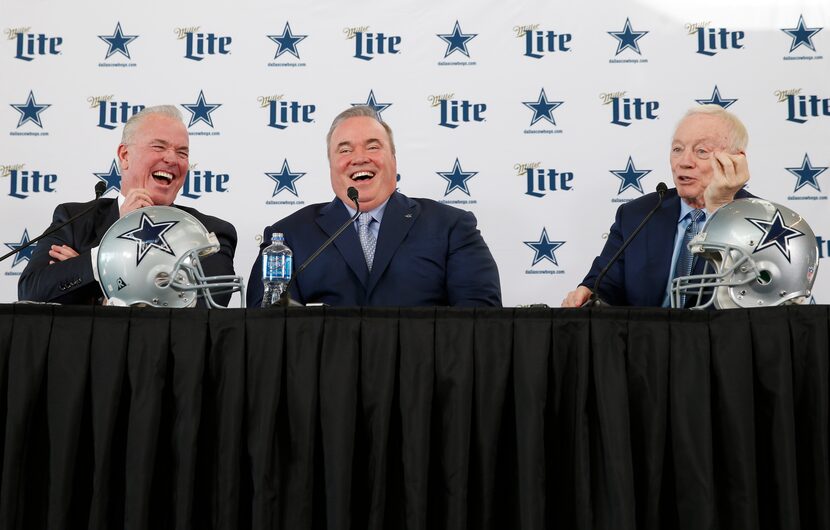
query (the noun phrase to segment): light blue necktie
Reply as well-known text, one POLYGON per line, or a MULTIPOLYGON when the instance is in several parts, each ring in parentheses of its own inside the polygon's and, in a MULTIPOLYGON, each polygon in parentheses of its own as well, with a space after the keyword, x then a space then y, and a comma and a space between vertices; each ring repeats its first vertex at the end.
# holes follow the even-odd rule
MULTIPOLYGON (((691 273, 694 255, 690 250, 688 246, 691 241, 700 231, 700 221, 704 212, 700 209, 694 209, 686 215, 691 218, 685 230, 683 241, 676 264, 674 278, 687 276, 691 273)), ((686 297, 685 293, 681 293, 680 298, 680 307, 684 307, 686 297)))
POLYGON ((376 238, 370 229, 370 225, 373 219, 370 213, 362 213, 358 219, 358 233, 361 244, 369 271, 372 269, 373 259, 376 247, 376 238))

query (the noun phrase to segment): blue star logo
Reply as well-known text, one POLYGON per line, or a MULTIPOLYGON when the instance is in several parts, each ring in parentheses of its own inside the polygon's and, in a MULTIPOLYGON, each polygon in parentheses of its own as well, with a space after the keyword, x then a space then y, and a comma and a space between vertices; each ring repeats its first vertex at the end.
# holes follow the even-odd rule
POLYGON ((297 45, 309 35, 293 35, 289 23, 286 22, 282 35, 267 35, 268 38, 278 45, 277 51, 274 57, 274 60, 284 53, 290 53, 298 59, 300 58, 299 54, 297 50, 297 45))
POLYGON ((633 188, 643 194, 644 192, 641 182, 642 178, 651 172, 651 170, 637 170, 635 167, 631 156, 629 156, 626 168, 623 170, 611 170, 609 171, 621 180, 618 195, 629 188, 633 188))
POLYGON ((626 49, 630 49, 639 55, 642 55, 637 41, 648 33, 648 31, 633 31, 629 18, 627 18, 623 29, 624 30, 616 32, 606 32, 615 38, 618 42, 615 56, 619 54, 626 49))
POLYGON ((164 236, 165 233, 178 223, 178 221, 171 221, 155 223, 146 214, 142 212, 139 227, 117 236, 118 238, 128 240, 135 241, 137 245, 136 266, 138 266, 150 250, 154 248, 171 255, 175 257, 175 253, 170 247, 164 236))
MULTIPOLYGON (((22 250, 15 255, 12 267, 16 266, 21 262, 31 260, 33 253, 38 244, 36 243, 22 250)), ((5 244, 12 252, 28 244, 30 240, 27 229, 25 228, 20 242, 10 242, 5 244)))
POLYGON ((789 52, 791 53, 798 47, 803 45, 815 52, 815 47, 812 41, 813 36, 823 29, 822 27, 814 28, 807 28, 803 19, 803 15, 800 15, 797 27, 793 28, 785 28, 780 30, 793 38, 789 52))
POLYGON ((111 190, 115 190, 116 192, 120 192, 121 176, 116 160, 114 158, 108 172, 103 172, 99 173, 95 172, 93 173, 97 178, 105 183, 106 187, 102 195, 104 195, 111 190))
POLYGON ((801 167, 785 168, 790 173, 797 177, 797 181, 794 190, 794 192, 806 185, 810 185, 815 189, 820 192, 820 187, 816 180, 816 178, 829 168, 827 167, 812 167, 808 154, 805 153, 801 167))
POLYGON ((780 210, 776 209, 775 215, 771 221, 761 219, 745 218, 751 223, 765 233, 752 253, 756 253, 773 246, 777 248, 789 262, 790 256, 789 240, 805 235, 805 234, 786 225, 783 220, 780 210))
POLYGON ((531 267, 544 259, 558 266, 558 263, 554 251, 566 243, 563 241, 550 241, 545 228, 544 227, 542 233, 538 241, 525 241, 524 244, 533 249, 535 253, 531 267))
POLYGON ((279 173, 264 173, 277 183, 272 194, 272 197, 284 190, 287 190, 295 196, 299 196, 294 183, 300 178, 302 177, 307 173, 301 172, 292 173, 286 158, 279 173))
POLYGON ((521 102, 527 107, 533 111, 533 116, 530 125, 531 126, 543 119, 556 126, 555 120, 551 112, 560 106, 565 102, 561 101, 548 101, 543 87, 537 101, 533 102, 521 102))
POLYGON ((40 116, 40 113, 51 106, 51 104, 37 104, 33 95, 31 89, 25 104, 11 104, 11 106, 21 114, 20 118, 17 125, 17 129, 29 121, 30 121, 42 129, 43 127, 40 116))
POLYGON ((479 34, 463 34, 458 21, 456 21, 452 34, 438 34, 436 35, 447 43, 447 48, 445 52, 444 59, 452 53, 459 51, 469 58, 470 56, 467 47, 467 43, 479 34))
POLYGON ((695 101, 701 105, 709 104, 713 104, 718 105, 725 109, 727 108, 737 101, 737 99, 722 98, 720 94, 719 89, 717 85, 715 85, 712 95, 709 99, 696 99, 695 101))
POLYGON ((212 128, 214 127, 211 116, 212 112, 219 108, 223 104, 207 104, 202 90, 201 89, 196 104, 181 104, 187 111, 191 113, 191 117, 188 128, 200 121, 202 121, 212 128))
POLYGON ((97 37, 108 44, 108 50, 105 59, 109 58, 116 53, 120 53, 128 59, 131 58, 127 47, 129 43, 138 38, 138 35, 124 35, 119 21, 112 35, 100 35, 97 37))
POLYGON ((389 103, 378 103, 376 97, 371 89, 367 99, 366 103, 352 103, 351 106, 368 106, 372 108, 377 115, 379 120, 382 120, 381 112, 385 110, 393 104, 389 103))
POLYGON ((447 181, 447 187, 444 196, 446 197, 451 192, 456 189, 460 190, 464 193, 469 196, 470 193, 466 182, 479 172, 466 172, 462 170, 458 158, 456 158, 452 171, 446 172, 437 172, 437 174, 447 181))

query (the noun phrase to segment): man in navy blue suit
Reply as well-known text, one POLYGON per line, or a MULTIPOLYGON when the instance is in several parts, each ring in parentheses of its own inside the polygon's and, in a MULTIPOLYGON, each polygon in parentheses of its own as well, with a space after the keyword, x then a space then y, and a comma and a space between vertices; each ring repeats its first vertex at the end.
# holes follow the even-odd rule
MULTIPOLYGON (((719 208, 735 199, 752 196, 743 187, 750 177, 745 152, 748 141, 746 129, 736 116, 717 105, 703 105, 690 109, 677 126, 671 145, 670 163, 675 187, 666 192, 662 205, 607 273, 598 288, 598 298, 611 305, 670 307, 670 284, 675 274, 686 228, 693 212, 700 209, 700 227, 706 218, 719 208)), ((596 278, 622 244, 658 202, 657 193, 651 193, 619 207, 604 248, 579 286, 562 301, 562 307, 579 307, 589 300, 596 278)))
MULTIPOLYGON (((262 248, 269 246, 272 232, 281 232, 292 251, 295 266, 301 264, 356 212, 347 194, 348 187, 358 190, 361 215, 353 229, 347 228, 297 279, 291 290, 291 297, 302 304, 317 303, 339 306, 501 306, 501 294, 497 266, 476 225, 474 214, 430 200, 409 198, 396 191, 397 166, 391 128, 379 119, 372 107, 358 106, 346 110, 334 119, 327 137, 331 184, 336 196, 331 202, 308 206, 264 229, 262 248)), ((259 307, 262 301, 261 260, 259 256, 253 266, 247 293, 247 307, 259 307)))

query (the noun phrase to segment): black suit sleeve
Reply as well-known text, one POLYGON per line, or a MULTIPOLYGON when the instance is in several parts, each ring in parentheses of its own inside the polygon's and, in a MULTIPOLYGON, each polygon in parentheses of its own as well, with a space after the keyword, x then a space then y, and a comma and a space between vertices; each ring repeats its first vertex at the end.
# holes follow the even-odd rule
MULTIPOLYGON (((93 304, 102 294, 100 288, 94 278, 89 248, 82 248, 73 236, 73 230, 78 229, 78 223, 69 225, 38 242, 30 260, 19 279, 18 288, 18 298, 22 300, 68 304, 93 304), (52 245, 66 245, 79 252, 79 256, 50 264, 49 251, 52 245)), ((61 204, 55 209, 50 229, 64 222, 73 215, 66 204, 61 204)))
MULTIPOLYGON (((232 276, 236 275, 233 262, 237 243, 237 233, 235 227, 230 223, 215 217, 204 216, 201 220, 207 229, 215 235, 220 245, 219 251, 201 260, 205 274, 209 276, 232 276)), ((214 300, 221 305, 227 307, 231 298, 231 293, 213 296, 214 300)), ((206 307, 201 298, 198 303, 199 307, 206 307)))
POLYGON ((477 220, 472 212, 463 212, 450 230, 447 263, 447 293, 449 306, 493 306, 498 307, 502 306, 499 275, 497 265, 477 226, 477 220))

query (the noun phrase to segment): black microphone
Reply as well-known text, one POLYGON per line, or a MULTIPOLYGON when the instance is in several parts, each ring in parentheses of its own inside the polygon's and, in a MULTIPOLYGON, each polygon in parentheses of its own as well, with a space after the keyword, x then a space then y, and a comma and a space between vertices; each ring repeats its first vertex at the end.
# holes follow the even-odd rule
POLYGON ((581 307, 602 305, 606 303, 599 298, 598 291, 599 285, 612 266, 641 230, 660 207, 663 201, 664 195, 668 188, 665 183, 660 182, 655 189, 658 194, 658 202, 626 240, 623 243, 599 274, 595 281, 590 298, 581 307))
POLYGON ((280 297, 279 302, 280 306, 302 305, 290 299, 290 287, 295 283, 297 277, 337 238, 349 225, 353 224, 357 217, 361 214, 359 202, 359 195, 357 189, 350 186, 347 190, 347 195, 350 200, 354 202, 356 213, 348 220, 311 255, 297 270, 292 276, 280 297))
POLYGON ((106 190, 107 186, 103 181, 99 181, 95 186, 95 202, 86 209, 78 214, 72 217, 63 223, 54 228, 31 240, 26 244, 0 257, 0 262, 12 256, 33 245, 42 239, 56 232, 85 215, 97 207, 97 201, 103 194, 106 190))

